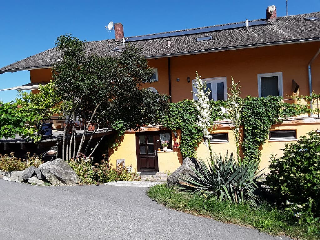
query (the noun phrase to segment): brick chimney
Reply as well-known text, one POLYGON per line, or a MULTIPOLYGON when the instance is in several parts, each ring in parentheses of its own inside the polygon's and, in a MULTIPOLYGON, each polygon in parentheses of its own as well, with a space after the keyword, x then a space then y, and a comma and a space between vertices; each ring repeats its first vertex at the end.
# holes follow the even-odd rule
POLYGON ((118 41, 122 40, 124 37, 123 25, 120 23, 115 23, 114 26, 115 36, 115 40, 118 41))
POLYGON ((276 9, 275 5, 270 5, 272 6, 268 6, 266 12, 266 19, 269 21, 275 21, 277 17, 276 9))

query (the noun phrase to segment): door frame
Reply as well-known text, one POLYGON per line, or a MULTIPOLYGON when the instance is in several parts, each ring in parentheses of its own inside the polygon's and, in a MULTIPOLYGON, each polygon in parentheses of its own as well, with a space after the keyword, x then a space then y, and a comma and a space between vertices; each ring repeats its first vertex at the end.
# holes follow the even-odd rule
MULTIPOLYGON (((136 132, 135 136, 136 138, 136 147, 137 165, 137 171, 142 172, 154 172, 154 171, 158 172, 159 170, 158 158, 158 154, 157 151, 160 146, 159 140, 160 138, 160 132, 158 131, 150 131, 146 132, 136 132), (154 169, 152 168, 149 169, 141 168, 141 159, 140 161, 141 156, 140 151, 139 136, 141 136, 142 135, 149 135, 153 136, 154 142, 154 146, 155 156, 154 154, 155 160, 155 167, 154 169)), ((148 156, 147 153, 146 156, 148 156)), ((147 149, 146 151, 148 151, 147 149)))

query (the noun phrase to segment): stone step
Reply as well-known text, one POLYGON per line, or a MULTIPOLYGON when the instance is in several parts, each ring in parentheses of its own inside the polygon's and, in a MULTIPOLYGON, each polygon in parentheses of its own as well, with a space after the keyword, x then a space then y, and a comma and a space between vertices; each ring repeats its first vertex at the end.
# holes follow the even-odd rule
POLYGON ((167 180, 168 174, 164 173, 154 172, 142 172, 140 173, 141 181, 162 182, 166 182, 167 180))

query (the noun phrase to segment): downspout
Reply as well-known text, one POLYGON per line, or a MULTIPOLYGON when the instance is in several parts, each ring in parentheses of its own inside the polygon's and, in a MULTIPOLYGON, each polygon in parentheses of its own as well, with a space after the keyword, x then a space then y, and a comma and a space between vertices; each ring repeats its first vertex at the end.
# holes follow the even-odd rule
MULTIPOLYGON (((319 49, 312 59, 311 60, 308 65, 308 72, 309 88, 309 94, 311 97, 312 93, 312 71, 311 66, 314 60, 316 59, 320 52, 320 47, 319 49)), ((313 109, 312 105, 312 101, 310 104, 310 108, 313 109)))
POLYGON ((171 88, 171 60, 170 62, 171 58, 169 56, 168 59, 168 75, 169 85, 169 89, 170 103, 172 103, 171 88))

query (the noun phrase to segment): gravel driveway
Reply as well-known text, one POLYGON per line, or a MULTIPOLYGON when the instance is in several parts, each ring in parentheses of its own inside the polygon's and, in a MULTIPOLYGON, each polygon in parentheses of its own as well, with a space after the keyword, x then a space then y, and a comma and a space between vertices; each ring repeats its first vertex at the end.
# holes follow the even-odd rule
POLYGON ((106 186, 46 187, 41 187, 0 180, 0 239, 21 239, 25 240, 32 239, 128 239, 217 239, 221 240, 262 239, 286 239, 279 237, 273 237, 255 230, 230 224, 225 224, 209 219, 171 210, 164 207, 149 199, 146 195, 147 188, 106 186))

